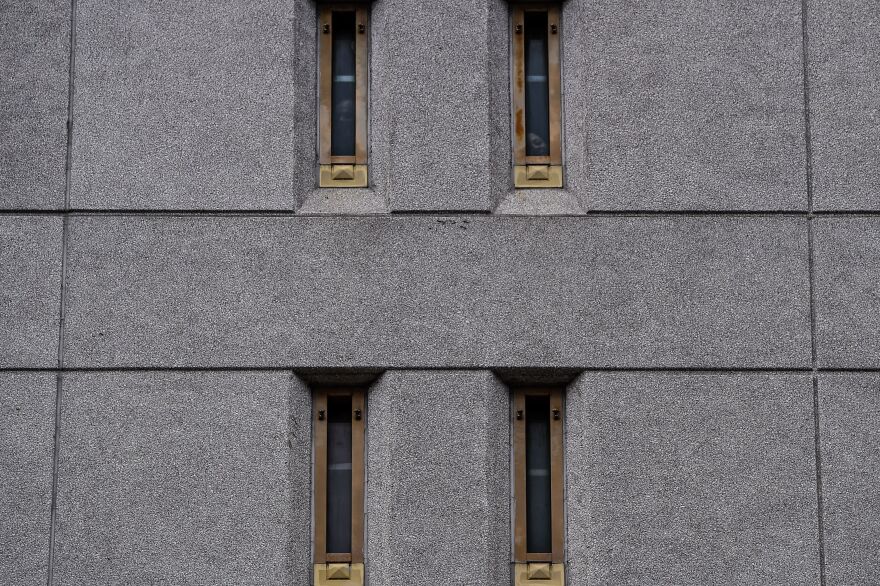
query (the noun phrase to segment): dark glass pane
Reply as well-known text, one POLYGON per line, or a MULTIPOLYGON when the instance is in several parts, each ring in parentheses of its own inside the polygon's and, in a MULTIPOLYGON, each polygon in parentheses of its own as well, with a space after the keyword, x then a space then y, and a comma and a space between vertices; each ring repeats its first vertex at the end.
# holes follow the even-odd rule
POLYGON ((327 526, 326 545, 328 553, 349 553, 351 549, 352 481, 352 445, 351 396, 328 396, 327 462, 327 526))
POLYGON ((549 156, 549 95, 548 72, 548 18, 546 12, 536 12, 526 11, 524 21, 525 65, 524 69, 525 81, 526 156, 549 156))
POLYGON ((549 396, 526 396, 526 465, 527 551, 531 553, 551 553, 551 488, 550 465, 550 429, 549 396))
POLYGON ((331 108, 331 155, 342 156, 353 156, 355 152, 355 106, 356 90, 355 35, 355 12, 334 12, 332 26, 332 85, 331 108))

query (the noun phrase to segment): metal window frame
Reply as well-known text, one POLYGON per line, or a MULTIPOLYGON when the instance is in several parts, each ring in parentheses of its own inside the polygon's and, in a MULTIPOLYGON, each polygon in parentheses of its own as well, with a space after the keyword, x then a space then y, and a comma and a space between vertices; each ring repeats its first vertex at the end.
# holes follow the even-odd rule
POLYGON ((558 388, 538 388, 528 387, 514 390, 512 419, 514 451, 514 561, 519 564, 538 563, 562 564, 564 560, 564 484, 563 431, 564 418, 563 391, 558 388), (526 396, 544 396, 550 398, 551 482, 551 552, 527 552, 526 472, 526 396))
POLYGON ((364 435, 366 416, 365 391, 359 388, 334 388, 330 389, 318 389, 313 393, 314 492, 313 497, 314 509, 313 540, 314 546, 313 563, 317 565, 341 563, 354 564, 363 564, 364 518, 364 435), (352 405, 352 532, 350 553, 327 553, 326 548, 327 504, 327 436, 328 418, 327 405, 329 396, 351 396, 352 405))
POLYGON ((318 161, 320 166, 319 183, 321 187, 366 187, 368 155, 367 142, 368 107, 368 74, 369 6, 362 3, 329 3, 321 5, 318 12, 318 55, 319 152, 318 161), (354 12, 356 21, 355 68, 356 81, 355 92, 355 156, 335 156, 331 154, 332 106, 332 18, 334 12, 354 12))
POLYGON ((515 187, 562 187, 561 110, 561 56, 560 43, 561 27, 559 6, 535 3, 512 5, 511 32, 512 45, 511 77, 513 157, 515 187), (547 12, 548 25, 549 142, 549 156, 530 156, 526 154, 525 117, 525 71, 524 20, 526 12, 547 12))

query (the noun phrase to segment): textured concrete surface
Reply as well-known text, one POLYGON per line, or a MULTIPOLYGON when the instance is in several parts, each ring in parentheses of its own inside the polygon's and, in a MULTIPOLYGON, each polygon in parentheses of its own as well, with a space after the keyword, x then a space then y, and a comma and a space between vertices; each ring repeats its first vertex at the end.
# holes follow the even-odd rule
POLYGON ((2 372, 0 376, 0 513, 0 583, 19 586, 46 585, 47 578, 54 433, 56 376, 51 373, 20 373, 2 372))
POLYGON ((809 61, 814 191, 814 205, 816 209, 867 210, 880 210, 880 101, 877 96, 880 85, 880 3, 857 0, 808 0, 809 44, 809 61))
POLYGON ((813 405, 811 381, 809 375, 654 373, 586 373, 569 388, 566 410, 567 520, 568 586, 670 584, 685 585, 728 584, 819 584, 813 405))
POLYGON ((38 209, 61 208, 64 204, 69 72, 70 2, 66 0, 17 0, 3 2, 0 8, 0 67, 2 78, 0 85, 0 209, 38 209))
POLYGON ((487 371, 399 371, 386 373, 369 393, 368 430, 367 539, 368 579, 371 586, 432 586, 439 583, 466 586, 506 586, 510 584, 509 433, 509 390, 487 371))
POLYGON ((62 223, 61 218, 46 216, 22 216, 0 215, 0 333, 0 367, 57 367, 58 339, 58 316, 60 303, 61 275, 62 223))
POLYGON ((297 82, 297 9, 305 0, 261 0, 244 4, 231 0, 206 3, 192 0, 169 3, 108 0, 79 0, 77 10, 75 120, 71 206, 80 208, 221 209, 294 209, 296 202, 294 196, 295 126, 304 114, 295 108, 294 95, 297 82))
POLYGON ((815 270, 817 349, 819 365, 823 367, 880 367, 880 217, 823 217, 815 220, 815 270))
POLYGON ((491 65, 506 57, 506 44, 491 27, 506 26, 508 8, 504 0, 460 0, 453 2, 420 2, 417 6, 408 0, 386 0, 375 4, 372 13, 373 31, 371 97, 371 139, 374 165, 371 169, 376 190, 386 192, 391 210, 491 210, 496 190, 509 183, 510 143, 502 144, 493 133, 509 122, 509 96, 506 90, 507 67, 501 77, 491 65), (505 161, 503 171, 494 161, 499 158, 505 161))
POLYGON ((372 2, 369 190, 316 189, 316 4, 311 0, 211 1, 8 0, 0 2, 0 208, 0 311, 0 432, 0 584, 47 583, 55 372, 9 372, 57 366, 63 218, 38 214, 64 205, 70 6, 77 7, 71 205, 88 210, 70 215, 65 360, 68 367, 149 367, 134 371, 65 372, 54 584, 308 584, 311 563, 309 391, 279 367, 295 369, 311 382, 369 382, 388 368, 370 396, 367 573, 371 584, 510 584, 508 392, 484 369, 496 367, 507 382, 566 382, 584 367, 639 370, 584 374, 568 395, 567 584, 819 584, 818 500, 824 503, 827 586, 880 583, 878 373, 827 374, 825 368, 880 369, 880 217, 761 213, 807 209, 804 81, 809 90, 814 209, 880 211, 879 9, 873 1, 571 0, 562 3, 563 130, 566 188, 515 192, 510 178, 509 5, 503 0, 372 2), (818 348, 823 486, 818 499, 810 375, 743 371, 811 367, 811 342, 818 348), (813 230, 814 323, 810 323, 809 221, 813 230), (802 6, 806 6, 808 46, 802 40, 802 6), (122 208, 171 213, 103 213, 122 208), (705 212, 656 215, 632 210, 705 212))
POLYGON ((320 367, 413 366, 807 366, 809 359, 806 223, 800 218, 619 217, 615 218, 500 218, 466 216, 345 218, 167 217, 75 217, 70 228, 66 359, 71 366, 316 366, 320 367))
POLYGON ((55 585, 72 584, 308 584, 310 558, 310 500, 304 496, 310 494, 310 395, 303 384, 286 373, 222 372, 128 372, 65 374, 58 492, 58 520, 55 561, 55 585))
POLYGON ((880 493, 877 488, 877 480, 880 475, 880 374, 821 374, 819 380, 825 538, 827 586, 871 584, 880 583, 880 493))
POLYGON ((565 113, 569 188, 578 193, 587 209, 649 209, 750 210, 806 209, 802 63, 802 26, 799 0, 735 2, 719 0, 678 0, 650 3, 637 0, 602 0, 566 2, 564 16, 565 113))

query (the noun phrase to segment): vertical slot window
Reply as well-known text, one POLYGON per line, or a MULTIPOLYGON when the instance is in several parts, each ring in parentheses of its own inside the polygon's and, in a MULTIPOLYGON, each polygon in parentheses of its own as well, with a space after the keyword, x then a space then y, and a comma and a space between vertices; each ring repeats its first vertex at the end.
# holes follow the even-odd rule
POLYGON ((332 4, 322 8, 319 13, 319 186, 324 187, 367 187, 367 72, 368 8, 362 5, 332 4))
POLYGON ((363 562, 364 441, 365 414, 363 390, 318 390, 313 397, 314 423, 314 573, 314 585, 331 584, 338 586, 362 586, 364 573, 363 562))
POLYGON ((546 554, 552 552, 551 523, 550 430, 549 396, 527 396, 525 413, 526 475, 526 522, 527 552, 542 553, 546 554))
POLYGON ((548 52, 547 48, 548 34, 547 13, 543 11, 526 11, 524 18, 524 36, 525 114, 526 156, 550 156, 549 144, 550 138, 549 127, 550 123, 548 71, 548 52))
POLYGON ((542 187, 562 187, 560 45, 559 39, 560 29, 558 7, 542 5, 515 5, 512 16, 513 34, 512 92, 514 118, 513 123, 514 183, 517 188, 542 187))
POLYGON ((328 553, 334 555, 351 554, 352 502, 352 432, 353 422, 351 416, 352 399, 350 395, 329 395, 327 402, 327 503, 326 545, 328 553))
POLYGON ((355 13, 350 11, 344 12, 333 12, 331 28, 332 34, 331 99, 331 156, 350 157, 355 156, 356 130, 356 80, 355 13))
POLYGON ((514 392, 514 497, 515 501, 514 544, 516 585, 542 584, 546 586, 563 585, 564 577, 563 434, 563 414, 562 391, 558 389, 519 389, 514 392))

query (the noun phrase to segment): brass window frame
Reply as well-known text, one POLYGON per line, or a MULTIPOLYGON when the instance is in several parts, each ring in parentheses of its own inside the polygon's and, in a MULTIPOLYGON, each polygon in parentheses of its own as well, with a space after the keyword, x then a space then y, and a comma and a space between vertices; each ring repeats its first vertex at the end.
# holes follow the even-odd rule
POLYGON ((512 126, 514 177, 515 187, 562 187, 562 175, 561 68, 561 27, 559 6, 554 4, 524 3, 512 5, 511 30, 512 60, 511 67, 512 126), (527 12, 547 12, 548 28, 547 40, 548 60, 549 122, 549 155, 543 156, 526 155, 525 100, 525 16, 527 12))
POLYGON ((365 393, 363 389, 334 388, 330 389, 317 389, 313 394, 314 490, 313 499, 314 507, 313 540, 314 546, 313 563, 317 565, 343 563, 350 564, 363 564, 364 520, 364 448, 366 412, 365 393), (328 400, 329 396, 350 396, 352 403, 352 523, 351 552, 347 554, 343 553, 327 553, 326 548, 327 510, 327 456, 328 400))
POLYGON ((564 419, 563 390, 558 388, 543 388, 527 387, 514 389, 512 419, 514 452, 514 560, 517 564, 542 563, 560 564, 564 563, 564 533, 565 529, 564 498, 564 457, 563 453, 564 419), (549 396, 550 420, 551 536, 551 552, 527 552, 526 470, 526 396, 549 396))
POLYGON ((319 114, 318 161, 320 166, 319 183, 321 187, 366 187, 368 155, 367 140, 368 116, 368 85, 369 81, 368 50, 370 30, 369 25, 369 6, 363 3, 334 3, 322 4, 318 11, 318 96, 319 114), (332 18, 334 12, 354 12, 356 21, 355 64, 355 154, 351 156, 331 155, 332 105, 332 18))

